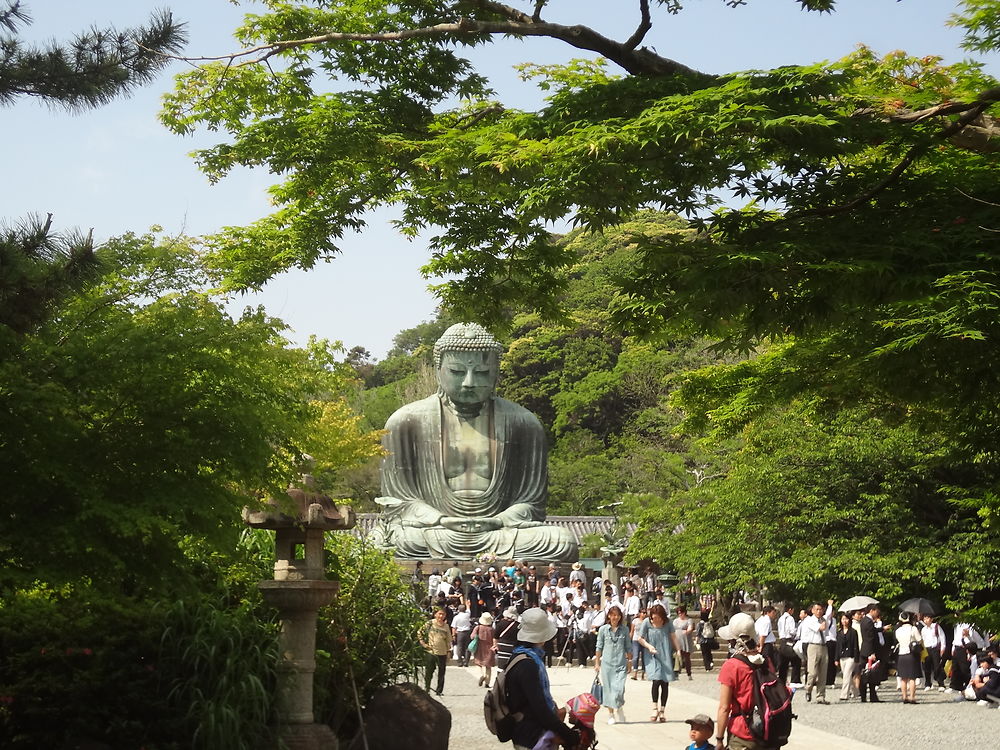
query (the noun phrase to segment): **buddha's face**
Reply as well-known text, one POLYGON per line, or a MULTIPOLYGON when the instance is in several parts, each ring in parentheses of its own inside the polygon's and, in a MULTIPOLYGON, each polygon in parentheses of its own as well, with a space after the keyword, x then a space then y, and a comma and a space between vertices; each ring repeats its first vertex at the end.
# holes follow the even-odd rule
POLYGON ((446 352, 441 354, 441 363, 437 372, 437 379, 443 391, 456 406, 470 406, 483 404, 491 397, 496 383, 498 364, 496 356, 488 352, 446 352))

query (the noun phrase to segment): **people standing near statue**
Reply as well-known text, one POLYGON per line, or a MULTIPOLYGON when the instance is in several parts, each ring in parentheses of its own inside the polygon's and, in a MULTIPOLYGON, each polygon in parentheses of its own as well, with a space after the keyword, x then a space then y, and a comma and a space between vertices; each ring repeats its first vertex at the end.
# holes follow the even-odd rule
POLYGON ((789 670, 791 666, 791 686, 801 687, 801 675, 802 659, 796 651, 795 646, 798 636, 798 623, 795 617, 795 607, 793 603, 786 603, 784 611, 777 620, 777 631, 775 647, 778 674, 781 682, 788 684, 789 670))
POLYGON ((916 704, 916 681, 921 675, 920 651, 922 651, 923 643, 917 628, 913 623, 914 617, 910 612, 901 612, 898 619, 899 623, 894 633, 898 646, 896 665, 896 672, 899 679, 901 696, 904 704, 916 704))
POLYGON ((692 673, 691 661, 692 639, 695 627, 693 620, 688 617, 686 606, 680 604, 677 608, 677 615, 673 624, 681 660, 682 668, 686 673, 689 680, 693 680, 692 673))
POLYGON ((623 709, 625 686, 631 658, 631 641, 620 604, 611 604, 606 611, 606 623, 598 630, 594 669, 598 672, 603 688, 602 705, 609 709, 610 717, 607 724, 613 725, 617 722, 624 723, 625 717, 623 709))
POLYGON ((471 558, 487 549, 505 558, 572 560, 579 558, 575 537, 566 529, 544 524, 547 495, 547 435, 536 417, 524 408, 495 395, 502 345, 477 324, 458 324, 447 329, 434 347, 434 364, 439 387, 436 394, 398 409, 387 421, 384 442, 386 453, 381 469, 382 497, 377 498, 388 518, 388 534, 398 556, 417 558, 471 558))
POLYGON ((473 656, 473 661, 480 669, 481 674, 478 685, 487 687, 491 685, 492 670, 496 663, 495 635, 492 627, 494 620, 493 615, 484 612, 479 618, 478 623, 472 632, 472 637, 477 643, 473 656))
POLYGON ((470 657, 468 647, 471 640, 472 622, 472 618, 466 606, 460 605, 457 613, 452 619, 451 625, 454 637, 456 650, 456 660, 459 666, 464 667, 468 666, 470 657))
POLYGON ((445 671, 448 655, 452 642, 452 630, 448 625, 445 610, 437 609, 434 613, 432 620, 421 630, 419 640, 421 644, 427 651, 427 658, 425 664, 425 690, 430 691, 430 684, 435 671, 437 671, 437 682, 435 692, 438 696, 442 695, 445 682, 445 671))
POLYGON ((877 686, 882 680, 883 666, 881 658, 882 645, 880 641, 880 627, 876 623, 880 623, 880 608, 878 604, 871 604, 867 609, 865 614, 860 621, 860 628, 861 640, 859 652, 859 658, 861 663, 860 682, 861 702, 881 702, 876 693, 877 686))
POLYGON ((519 615, 515 607, 509 607, 503 611, 502 616, 495 621, 493 626, 495 638, 496 662, 497 671, 503 671, 510 659, 513 650, 516 645, 519 615))
POLYGON ((944 680, 945 676, 943 666, 947 649, 946 637, 944 631, 931 614, 926 614, 922 617, 924 628, 920 631, 926 654, 923 662, 924 688, 925 692, 933 690, 933 685, 936 680, 941 693, 945 690, 944 680))
POLYGON ((648 613, 645 608, 639 609, 637 617, 631 621, 629 628, 629 634, 632 641, 632 653, 631 680, 637 680, 639 674, 642 673, 642 679, 646 680, 645 667, 645 657, 646 651, 640 645, 637 639, 639 629, 647 619, 648 613))
POLYGON ((801 639, 804 645, 808 665, 807 678, 805 686, 807 703, 812 699, 814 689, 817 704, 824 705, 829 704, 825 697, 828 653, 826 642, 826 634, 828 623, 824 616, 824 607, 818 603, 814 603, 811 608, 811 614, 802 622, 801 631, 801 639))
POLYGON ((847 701, 859 694, 859 682, 858 678, 860 643, 858 633, 853 626, 853 619, 851 614, 841 612, 839 626, 837 630, 837 662, 843 676, 843 683, 839 699, 841 701, 847 701))
POLYGON ((564 723, 551 694, 548 675, 543 660, 542 646, 555 636, 554 626, 550 623, 545 612, 537 608, 529 608, 523 613, 517 635, 518 642, 513 651, 511 661, 505 672, 508 707, 513 714, 520 715, 512 731, 512 740, 515 750, 529 750, 535 746, 546 731, 555 732, 565 748, 576 748, 580 742, 580 733, 564 723))
POLYGON ((699 648, 702 656, 704 669, 707 673, 714 669, 714 649, 718 648, 718 641, 716 637, 715 629, 710 620, 710 611, 704 608, 701 612, 699 621, 696 626, 695 635, 696 644, 699 648))
POLYGON ((758 639, 758 649, 765 659, 773 664, 777 663, 775 652, 776 635, 775 630, 777 615, 776 608, 771 605, 765 605, 762 609, 762 614, 755 620, 755 629, 758 639))
POLYGON ((652 708, 650 721, 665 722, 665 706, 668 696, 669 682, 677 679, 673 667, 674 653, 679 650, 679 641, 665 609, 660 604, 654 604, 650 609, 648 618, 640 620, 636 641, 645 652, 645 673, 651 684, 652 708))

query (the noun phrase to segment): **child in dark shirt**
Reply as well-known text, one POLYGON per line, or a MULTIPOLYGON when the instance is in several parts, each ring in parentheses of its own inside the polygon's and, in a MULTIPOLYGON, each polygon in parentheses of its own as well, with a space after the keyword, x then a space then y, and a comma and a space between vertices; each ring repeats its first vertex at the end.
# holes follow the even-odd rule
POLYGON ((709 741, 714 732, 714 720, 705 714, 699 714, 687 720, 684 722, 690 725, 689 737, 692 741, 686 750, 711 750, 712 746, 709 741))

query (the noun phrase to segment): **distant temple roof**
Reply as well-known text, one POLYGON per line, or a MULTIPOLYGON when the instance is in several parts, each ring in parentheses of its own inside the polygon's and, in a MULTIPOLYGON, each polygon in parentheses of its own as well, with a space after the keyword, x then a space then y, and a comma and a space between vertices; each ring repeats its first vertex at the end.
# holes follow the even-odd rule
MULTIPOLYGON (((579 545, 583 537, 589 534, 605 535, 612 532, 616 522, 615 516, 560 516, 548 515, 545 524, 567 528, 573 535, 579 545)), ((365 535, 369 533, 376 527, 380 514, 376 513, 358 513, 357 518, 357 524, 351 533, 357 536, 365 535)), ((633 522, 626 525, 628 536, 632 536, 637 527, 633 522)))

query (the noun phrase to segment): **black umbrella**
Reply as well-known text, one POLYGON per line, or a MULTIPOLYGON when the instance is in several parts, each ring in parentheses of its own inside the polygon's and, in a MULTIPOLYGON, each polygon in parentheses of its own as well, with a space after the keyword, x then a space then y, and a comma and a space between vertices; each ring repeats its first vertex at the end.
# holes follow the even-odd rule
POLYGON ((899 605, 900 612, 908 612, 920 615, 929 615, 934 616, 937 614, 936 609, 932 602, 925 598, 920 597, 916 597, 907 600, 899 605))

